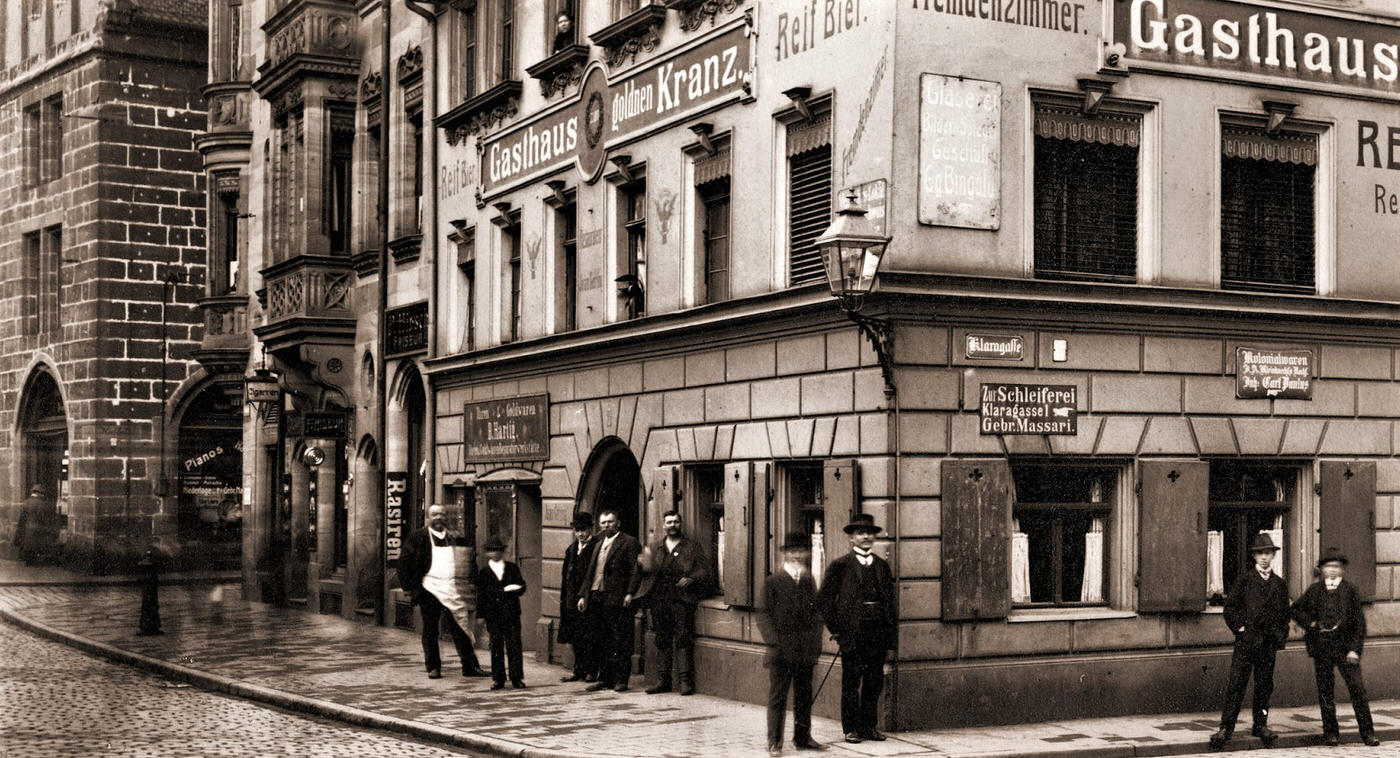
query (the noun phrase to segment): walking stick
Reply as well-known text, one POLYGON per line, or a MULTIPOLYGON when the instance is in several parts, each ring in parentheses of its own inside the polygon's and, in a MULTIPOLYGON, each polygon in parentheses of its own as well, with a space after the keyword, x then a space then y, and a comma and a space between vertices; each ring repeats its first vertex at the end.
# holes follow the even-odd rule
POLYGON ((819 685, 813 693, 812 700, 815 701, 820 693, 821 690, 834 667, 839 657, 839 650, 835 653, 833 653, 833 658, 819 685))

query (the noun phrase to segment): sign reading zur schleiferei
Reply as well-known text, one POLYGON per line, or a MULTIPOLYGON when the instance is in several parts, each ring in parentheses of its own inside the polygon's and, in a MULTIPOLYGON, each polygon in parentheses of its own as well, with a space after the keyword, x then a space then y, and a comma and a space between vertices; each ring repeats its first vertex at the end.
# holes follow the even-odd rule
POLYGON ((1119 0, 1114 3, 1114 40, 1124 45, 1128 58, 1286 78, 1295 81, 1369 89, 1392 93, 1400 92, 1400 23, 1378 23, 1344 16, 1288 10, 1267 5, 1221 0, 1119 0))
POLYGON ((980 412, 979 425, 981 434, 1041 434, 1072 435, 1077 433, 1077 385, 1041 385, 986 383, 980 387, 980 412))
POLYGON ((463 427, 465 463, 547 460, 549 456, 549 415, 547 394, 522 397, 498 399, 469 403, 465 406, 463 427))

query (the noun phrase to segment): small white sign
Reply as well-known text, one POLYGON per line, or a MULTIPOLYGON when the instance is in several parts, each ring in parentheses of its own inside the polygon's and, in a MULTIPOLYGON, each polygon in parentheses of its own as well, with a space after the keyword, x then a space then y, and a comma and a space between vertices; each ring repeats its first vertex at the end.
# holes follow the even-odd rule
POLYGON ((921 80, 919 171, 919 221, 923 224, 994 230, 1000 226, 1000 147, 1001 83, 923 73, 921 80))

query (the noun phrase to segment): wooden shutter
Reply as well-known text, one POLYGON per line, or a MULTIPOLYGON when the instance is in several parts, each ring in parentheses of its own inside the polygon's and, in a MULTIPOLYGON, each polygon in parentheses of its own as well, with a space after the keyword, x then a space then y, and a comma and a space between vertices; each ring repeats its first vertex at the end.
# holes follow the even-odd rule
POLYGON ((942 616, 944 620, 970 620, 1004 618, 1010 611, 1009 561, 1010 525, 1013 488, 1009 463, 1000 459, 946 460, 942 467, 942 616))
POLYGON ((1207 525, 1209 464, 1203 461, 1153 460, 1141 462, 1139 470, 1140 498, 1139 531, 1138 610, 1142 612, 1202 612, 1206 605, 1207 525))
MULTIPOLYGON (((681 508, 680 495, 681 491, 679 483, 680 467, 673 465, 658 466, 652 473, 647 507, 646 522, 650 528, 650 540, 660 539, 664 534, 661 515, 669 510, 681 508)), ((686 524, 690 525, 695 523, 690 514, 682 514, 686 524)))
POLYGON ((858 494, 858 469, 853 459, 825 460, 823 467, 823 519, 825 563, 829 564, 849 550, 847 537, 843 530, 857 510, 858 494))
POLYGON ((751 564, 749 573, 750 585, 754 590, 750 605, 756 609, 766 608, 765 598, 761 590, 771 569, 770 563, 771 525, 774 521, 771 510, 773 499, 771 479, 772 464, 759 464, 753 468, 754 478, 750 514, 750 527, 749 552, 751 564))
POLYGON ((753 602, 753 564, 751 546, 751 514, 753 503, 753 469, 750 461, 725 464, 723 493, 724 503, 725 551, 724 574, 721 578, 726 602, 732 605, 750 607, 753 602))
POLYGON ((1372 461, 1322 461, 1320 465, 1319 549, 1323 555, 1330 548, 1337 548, 1348 556, 1347 577, 1358 589, 1364 601, 1374 600, 1376 583, 1374 517, 1376 490, 1376 464, 1372 461))

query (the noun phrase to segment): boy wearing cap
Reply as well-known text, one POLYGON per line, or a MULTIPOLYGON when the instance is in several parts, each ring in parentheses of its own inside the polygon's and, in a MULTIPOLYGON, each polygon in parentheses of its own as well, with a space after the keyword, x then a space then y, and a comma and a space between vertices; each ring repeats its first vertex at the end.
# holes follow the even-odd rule
POLYGON ((1313 658, 1319 704, 1323 725, 1323 739, 1327 746, 1339 745, 1339 729, 1334 698, 1334 668, 1340 670, 1352 702, 1361 738, 1367 746, 1380 745, 1375 733, 1361 672, 1360 657, 1366 633, 1366 625, 1359 592, 1356 587, 1344 578, 1347 557, 1335 548, 1330 548, 1319 561, 1321 578, 1310 586, 1292 607, 1292 618, 1304 629, 1308 655, 1313 658))
POLYGON ((877 729, 879 700, 884 684, 884 662, 896 639, 896 615, 892 572, 887 562, 871 552, 877 534, 881 531, 870 514, 858 513, 843 530, 850 536, 852 552, 833 561, 826 570, 820 592, 820 606, 825 623, 837 640, 842 662, 842 725, 847 743, 858 743, 864 740, 884 741, 886 737, 877 729))
POLYGON ((1252 673, 1254 685, 1252 734, 1269 747, 1278 737, 1267 725, 1269 699, 1272 693, 1276 651, 1283 648, 1287 637, 1289 614, 1289 601, 1287 587, 1283 579, 1272 571, 1272 563, 1279 549, 1267 534, 1259 533, 1249 547, 1255 565, 1245 569, 1235 581, 1226 600, 1224 611, 1225 622, 1235 636, 1226 701, 1218 731, 1211 736, 1209 741, 1212 748, 1219 749, 1231 738, 1241 706, 1244 692, 1252 673))
POLYGON ((491 674, 493 679, 492 690, 503 689, 507 674, 507 657, 509 678, 514 688, 524 689, 520 615, 521 611, 519 599, 527 586, 517 564, 504 559, 505 545, 497 538, 491 538, 483 548, 488 562, 479 569, 477 577, 479 610, 486 624, 490 639, 491 674))
POLYGON ((814 667, 821 653, 822 618, 818 606, 817 586, 810 571, 811 557, 810 537, 800 532, 786 534, 783 546, 783 563, 780 570, 768 576, 764 588, 766 606, 759 618, 760 629, 769 647, 765 662, 769 670, 770 688, 767 715, 767 738, 770 756, 781 754, 783 727, 789 688, 792 692, 794 719, 794 744, 798 749, 821 750, 825 748, 811 738, 812 679, 814 667))

